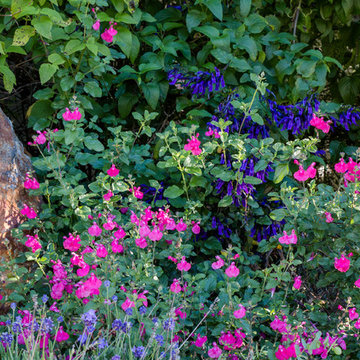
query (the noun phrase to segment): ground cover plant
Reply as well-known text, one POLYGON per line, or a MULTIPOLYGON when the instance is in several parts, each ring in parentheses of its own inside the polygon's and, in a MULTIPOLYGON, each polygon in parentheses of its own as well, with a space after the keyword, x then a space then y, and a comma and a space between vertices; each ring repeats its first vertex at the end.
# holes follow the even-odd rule
MULTIPOLYGON (((23 180, 28 193, 42 198, 41 209, 30 203, 22 204, 23 224, 12 233, 29 250, 0 267, 9 273, 5 291, 0 292, 0 301, 9 305, 9 311, 0 317, 0 354, 2 359, 279 359, 359 359, 360 253, 358 239, 360 220, 360 175, 358 87, 358 53, 359 7, 356 1, 313 2, 196 0, 192 2, 114 0, 80 1, 1 1, 0 69, 4 88, 15 100, 26 87, 31 103, 24 117, 31 136, 19 134, 32 156, 34 171, 23 180), (337 54, 330 50, 339 45, 339 37, 343 43, 337 54)), ((9 110, 18 113, 8 101, 9 110)))

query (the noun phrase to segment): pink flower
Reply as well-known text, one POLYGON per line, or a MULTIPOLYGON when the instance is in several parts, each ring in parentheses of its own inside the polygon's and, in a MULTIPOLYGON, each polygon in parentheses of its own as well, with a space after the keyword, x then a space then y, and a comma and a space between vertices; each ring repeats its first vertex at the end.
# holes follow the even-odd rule
POLYGON ((344 160, 345 159, 341 158, 339 163, 336 163, 335 166, 335 171, 339 173, 344 173, 348 170, 347 165, 344 160))
POLYGON ((115 164, 112 164, 111 168, 108 171, 107 169, 107 174, 111 177, 115 177, 119 174, 119 170, 116 168, 115 164))
POLYGON ((96 31, 98 31, 100 27, 100 22, 101 21, 97 20, 96 21, 92 26, 92 28, 96 31))
POLYGON ((302 165, 301 166, 297 160, 294 160, 294 163, 299 165, 299 169, 298 171, 294 173, 294 178, 299 181, 303 182, 309 179, 310 178, 315 178, 316 174, 316 170, 314 167, 316 164, 314 161, 305 172, 302 165))
POLYGON ((193 223, 192 232, 195 234, 199 234, 200 232, 200 225, 199 227, 200 222, 196 222, 196 224, 193 220, 192 225, 193 223))
POLYGON ((49 310, 54 312, 58 312, 57 313, 61 311, 56 307, 57 302, 55 302, 50 306, 49 310))
POLYGON ((177 269, 181 271, 185 271, 186 272, 190 270, 191 266, 192 265, 185 260, 185 256, 183 256, 181 261, 177 264, 177 269))
POLYGON ((62 116, 65 121, 80 120, 82 116, 77 107, 72 113, 67 107, 66 110, 66 111, 62 116))
POLYGON ((139 233, 141 237, 145 237, 149 235, 151 231, 149 227, 148 228, 147 224, 141 224, 139 229, 139 233))
POLYGON ((182 217, 176 226, 177 231, 182 232, 186 231, 187 227, 186 223, 184 223, 182 217))
POLYGON ((354 285, 359 288, 360 288, 360 276, 359 279, 355 281, 354 285))
POLYGON ((90 278, 88 279, 82 284, 80 286, 76 291, 76 296, 81 299, 81 298, 88 297, 92 295, 98 295, 99 293, 99 289, 102 283, 102 281, 96 277, 95 273, 91 273, 90 278))
MULTIPOLYGON (((112 24, 110 23, 111 24, 108 30, 107 28, 101 35, 101 38, 105 41, 109 43, 111 43, 113 41, 113 37, 117 34, 117 30, 114 29, 112 24)), ((113 24, 116 25, 116 23, 113 24)))
POLYGON ((122 244, 119 244, 117 239, 114 239, 111 244, 112 249, 113 253, 122 253, 124 250, 124 248, 122 244))
POLYGON ((179 261, 177 259, 171 256, 168 256, 168 260, 172 261, 172 262, 176 263, 179 261))
POLYGON ((334 221, 332 217, 332 214, 328 212, 325 212, 326 220, 327 223, 330 223, 334 221))
POLYGON ((214 341, 213 346, 213 347, 208 350, 208 355, 210 358, 214 358, 216 359, 220 357, 222 353, 222 350, 218 347, 216 343, 214 341))
POLYGON ((275 331, 279 331, 281 333, 286 333, 288 332, 287 328, 288 324, 286 322, 279 319, 278 316, 275 316, 275 319, 270 323, 270 327, 275 331))
POLYGON ((39 188, 40 184, 38 182, 35 178, 32 179, 27 176, 26 175, 26 179, 24 183, 24 187, 27 189, 34 189, 34 190, 39 188))
POLYGON ((177 293, 181 292, 181 287, 179 283, 179 280, 175 279, 173 279, 173 283, 170 286, 170 291, 174 293, 177 293))
POLYGON ((357 321, 354 325, 354 326, 356 329, 360 329, 360 319, 358 320, 357 321))
POLYGON ((213 131, 209 126, 208 131, 205 132, 205 136, 212 136, 214 132, 213 131))
POLYGON ((235 311, 234 310, 234 314, 233 312, 235 318, 239 319, 243 318, 246 314, 246 309, 243 305, 239 304, 239 309, 235 311))
POLYGON ((176 228, 176 224, 175 220, 171 218, 170 220, 169 218, 169 221, 166 226, 166 230, 175 230, 176 228))
POLYGON ((122 226, 121 228, 120 226, 118 230, 113 233, 115 234, 113 234, 115 238, 119 239, 123 239, 126 235, 126 233, 123 229, 122 226))
POLYGON ((103 244, 99 244, 97 247, 96 255, 101 258, 106 258, 108 254, 108 252, 106 248, 103 244))
POLYGON ((346 258, 344 254, 342 254, 340 258, 335 258, 335 260, 334 265, 337 270, 341 272, 346 272, 349 270, 350 264, 350 260, 346 258))
POLYGON ((143 200, 143 193, 139 190, 141 189, 140 185, 139 187, 135 187, 135 185, 133 189, 129 189, 131 193, 132 191, 133 193, 133 194, 136 198, 141 200, 142 198, 143 200))
POLYGON ((73 251, 75 252, 79 250, 81 246, 80 242, 81 240, 78 234, 75 238, 70 232, 68 238, 64 237, 63 236, 64 240, 63 245, 65 249, 68 249, 69 251, 73 251))
POLYGON ((216 256, 217 261, 213 263, 212 262, 212 267, 214 270, 219 269, 224 266, 225 262, 223 260, 220 256, 216 256))
POLYGON ((26 216, 29 219, 33 219, 37 217, 37 214, 34 209, 29 207, 28 205, 24 204, 24 208, 20 211, 22 215, 26 216))
POLYGON ((230 266, 225 270, 226 275, 229 277, 237 277, 239 274, 239 269, 236 267, 234 262, 232 262, 230 266))
POLYGON ((27 241, 25 242, 25 246, 30 247, 33 253, 35 253, 37 250, 42 248, 42 247, 38 240, 39 240, 38 236, 36 233, 35 237, 29 235, 25 235, 27 236, 27 241))
POLYGON ((55 336, 55 340, 58 342, 60 342, 67 341, 69 338, 69 334, 67 333, 63 330, 63 326, 60 326, 58 331, 57 332, 55 336))
POLYGON ((175 311, 175 315, 176 315, 182 319, 185 319, 187 316, 186 312, 182 312, 181 309, 181 308, 177 308, 175 311))
POLYGON ((206 341, 207 341, 207 337, 206 335, 202 337, 201 338, 200 334, 197 334, 197 338, 195 342, 194 341, 194 345, 200 348, 202 348, 206 341))
POLYGON ((132 301, 127 297, 125 301, 121 306, 121 308, 125 311, 130 308, 135 307, 135 303, 132 301))
POLYGON ((286 231, 283 232, 284 235, 278 239, 281 244, 296 244, 297 242, 297 237, 295 233, 295 232, 294 228, 291 233, 291 235, 288 235, 286 231))
POLYGON ((321 130, 325 133, 328 133, 330 129, 330 125, 328 125, 332 122, 330 121, 325 122, 323 119, 318 117, 314 114, 310 122, 310 125, 314 126, 316 128, 321 130))
POLYGON ((88 228, 88 233, 92 236, 100 236, 102 232, 102 229, 95 223, 97 222, 93 222, 93 225, 92 226, 88 228))
POLYGON ((356 308, 354 307, 355 308, 350 308, 349 311, 349 316, 350 320, 354 320, 358 318, 359 318, 359 314, 356 312, 356 308))
POLYGON ((150 240, 155 241, 159 241, 163 237, 163 233, 159 230, 159 228, 155 226, 153 230, 150 232, 148 236, 150 240))
POLYGON ((109 201, 114 195, 110 189, 103 197, 105 201, 109 201))
POLYGON ((144 247, 145 249, 148 245, 146 241, 146 239, 141 237, 142 238, 139 238, 135 239, 135 242, 136 246, 137 246, 143 249, 144 247))
POLYGON ((294 282, 293 287, 298 290, 299 289, 300 289, 302 283, 301 276, 296 276, 294 280, 294 282))
POLYGON ((196 134, 196 137, 194 136, 191 137, 191 139, 187 139, 188 142, 189 143, 184 146, 184 150, 193 152, 191 153, 196 156, 201 154, 202 152, 202 151, 199 147, 201 143, 198 139, 199 134, 196 134))

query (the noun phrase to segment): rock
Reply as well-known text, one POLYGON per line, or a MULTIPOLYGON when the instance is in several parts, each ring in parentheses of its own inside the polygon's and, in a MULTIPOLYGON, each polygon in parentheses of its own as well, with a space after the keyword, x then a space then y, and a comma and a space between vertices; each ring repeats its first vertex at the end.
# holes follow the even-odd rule
MULTIPOLYGON (((12 257, 25 249, 21 243, 11 237, 10 230, 18 225, 26 219, 20 213, 24 203, 34 206, 39 204, 39 199, 29 196, 29 192, 23 186, 26 174, 32 170, 30 158, 24 152, 23 146, 15 134, 12 124, 8 117, 7 117, 0 108, 0 260, 2 264, 8 263, 10 256, 9 251, 12 257)), ((1 272, 0 279, 4 284, 6 273, 1 272)))

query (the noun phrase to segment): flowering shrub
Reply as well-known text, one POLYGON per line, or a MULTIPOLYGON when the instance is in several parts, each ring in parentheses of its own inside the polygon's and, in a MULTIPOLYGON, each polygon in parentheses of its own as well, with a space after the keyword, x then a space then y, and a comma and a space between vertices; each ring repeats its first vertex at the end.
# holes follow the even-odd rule
MULTIPOLYGON (((357 108, 321 101, 319 93, 327 83, 327 74, 342 66, 334 59, 296 40, 296 23, 292 32, 273 15, 273 9, 247 0, 236 2, 205 0, 182 4, 153 1, 98 1, 13 2, 3 25, 13 42, 0 42, 1 74, 10 73, 11 53, 32 53, 31 64, 39 70, 40 86, 34 94, 35 102, 28 111, 29 125, 36 135, 28 143, 35 171, 24 178, 24 188, 43 199, 40 210, 29 204, 22 204, 23 224, 12 233, 29 250, 0 269, 10 270, 7 293, 0 290, 0 301, 11 308, 0 320, 1 359, 205 359, 351 359, 358 354, 360 287, 358 232, 360 163, 356 140, 360 112, 357 108)), ((10 91, 16 83, 12 75, 3 78, 5 88, 10 91)), ((275 3, 282 11, 290 6, 281 1, 275 3)))

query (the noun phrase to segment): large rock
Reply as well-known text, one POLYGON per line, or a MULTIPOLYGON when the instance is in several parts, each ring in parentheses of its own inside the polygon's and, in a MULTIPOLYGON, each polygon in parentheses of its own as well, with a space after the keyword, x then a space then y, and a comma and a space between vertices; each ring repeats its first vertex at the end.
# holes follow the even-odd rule
MULTIPOLYGON (((20 251, 24 251, 24 246, 11 237, 10 230, 18 225, 26 219, 19 213, 24 203, 29 204, 37 204, 38 200, 30 197, 28 192, 23 185, 25 179, 26 173, 32 171, 30 158, 24 152, 23 146, 15 134, 12 124, 0 108, 0 260, 2 264, 7 264, 9 257, 9 251, 13 257, 20 251)), ((0 277, 1 281, 5 280, 6 274, 1 272, 0 277)))

